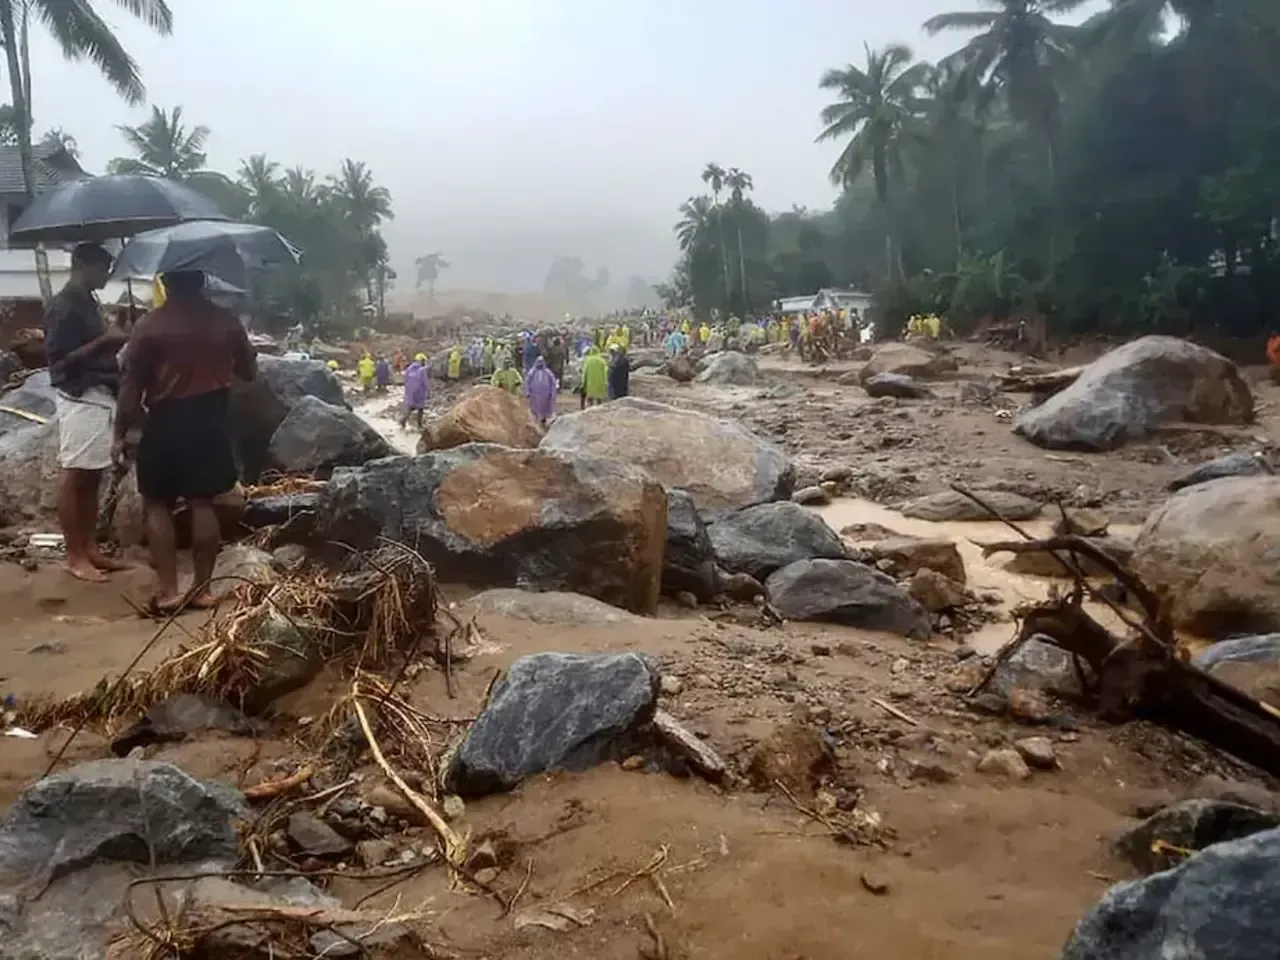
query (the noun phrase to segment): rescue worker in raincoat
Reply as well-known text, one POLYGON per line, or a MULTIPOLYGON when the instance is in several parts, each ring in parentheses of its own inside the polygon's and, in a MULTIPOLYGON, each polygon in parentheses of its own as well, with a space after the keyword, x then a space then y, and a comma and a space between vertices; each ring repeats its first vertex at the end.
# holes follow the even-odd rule
POLYGON ((503 390, 514 395, 520 395, 523 379, 520 371, 514 368, 508 359, 492 376, 490 382, 492 386, 503 390))
POLYGON ((461 372, 462 350, 456 345, 450 351, 448 357, 446 374, 448 379, 452 380, 456 380, 460 378, 461 372))
POLYGON ((367 351, 358 362, 357 367, 358 380, 362 390, 367 393, 373 389, 376 366, 373 358, 367 351))
POLYGON ((608 398, 608 365, 597 347, 593 346, 588 349, 586 357, 582 361, 581 372, 583 395, 587 406, 599 405, 608 398))

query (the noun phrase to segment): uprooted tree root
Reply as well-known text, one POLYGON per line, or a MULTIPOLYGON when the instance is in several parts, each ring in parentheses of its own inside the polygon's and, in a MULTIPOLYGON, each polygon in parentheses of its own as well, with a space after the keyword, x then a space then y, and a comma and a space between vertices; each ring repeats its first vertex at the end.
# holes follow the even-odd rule
POLYGON ((1054 592, 1047 601, 1023 607, 1017 636, 998 653, 994 664, 970 694, 981 691, 1005 662, 1031 637, 1043 639, 1071 654, 1078 665, 1087 665, 1089 671, 1078 670, 1089 692, 1097 694, 1101 716, 1113 720, 1143 718, 1187 733, 1274 775, 1280 775, 1280 712, 1191 664, 1180 654, 1166 602, 1119 561, 1087 538, 1071 535, 1036 541, 973 492, 957 485, 952 488, 973 501, 1026 539, 1017 552, 1048 552, 1058 560, 1074 579, 1067 592, 1054 592), (1134 602, 1138 611, 1123 609, 1088 582, 1081 559, 1107 572, 1134 602), (1086 598, 1107 606, 1128 630, 1128 637, 1116 636, 1085 609, 1086 598))

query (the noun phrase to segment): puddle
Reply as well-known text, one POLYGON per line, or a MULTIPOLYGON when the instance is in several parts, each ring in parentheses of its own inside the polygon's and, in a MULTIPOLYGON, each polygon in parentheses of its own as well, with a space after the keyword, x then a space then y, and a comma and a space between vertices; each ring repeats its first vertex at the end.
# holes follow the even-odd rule
POLYGON ((401 388, 393 387, 385 394, 377 395, 367 400, 357 394, 352 401, 353 409, 356 414, 390 443, 397 452, 410 455, 416 454, 420 432, 411 425, 406 428, 401 428, 398 417, 403 395, 401 388))
MULTIPOLYGON (((965 566, 968 586, 976 591, 994 592, 1002 598, 1000 609, 1007 613, 1020 604, 1045 600, 1053 584, 1064 584, 1068 581, 1009 572, 1004 567, 1011 555, 997 554, 989 558, 983 558, 980 544, 1019 539, 1006 525, 997 521, 932 521, 908 518, 896 511, 873 502, 857 498, 835 500, 828 506, 812 508, 836 531, 853 524, 875 524, 903 535, 921 538, 951 540, 956 544, 965 566)), ((981 653, 993 653, 1013 637, 1016 625, 1011 621, 987 625, 965 637, 965 643, 981 653)), ((1030 535, 1037 538, 1051 536, 1053 523, 1047 517, 1018 523, 1030 535)), ((1105 626, 1119 626, 1111 612, 1106 606, 1089 604, 1089 609, 1105 626)), ((1135 535, 1139 527, 1113 524, 1111 532, 1121 535, 1135 535)))

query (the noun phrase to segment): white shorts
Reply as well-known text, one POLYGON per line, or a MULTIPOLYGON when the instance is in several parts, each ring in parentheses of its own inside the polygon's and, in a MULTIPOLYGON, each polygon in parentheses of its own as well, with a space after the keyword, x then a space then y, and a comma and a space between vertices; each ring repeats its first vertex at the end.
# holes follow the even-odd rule
POLYGON ((111 466, 116 401, 112 393, 103 387, 92 387, 77 399, 60 391, 56 392, 56 410, 59 446, 59 463, 62 468, 91 471, 101 471, 111 466))

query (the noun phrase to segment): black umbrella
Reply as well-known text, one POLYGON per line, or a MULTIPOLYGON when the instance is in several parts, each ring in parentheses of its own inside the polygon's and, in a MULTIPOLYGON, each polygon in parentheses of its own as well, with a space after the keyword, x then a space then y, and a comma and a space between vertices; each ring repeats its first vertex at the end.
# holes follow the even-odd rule
POLYGON ((9 230, 11 240, 31 242, 97 242, 125 238, 146 230, 169 226, 191 220, 230 220, 212 200, 182 184, 162 178, 142 175, 108 175, 64 182, 37 197, 9 230))
POLYGON ((232 285, 246 287, 251 271, 278 264, 299 262, 300 253, 290 242, 274 230, 261 225, 230 222, 193 221, 137 234, 127 241, 116 261, 114 273, 115 278, 150 277, 181 269, 199 269, 232 285))

